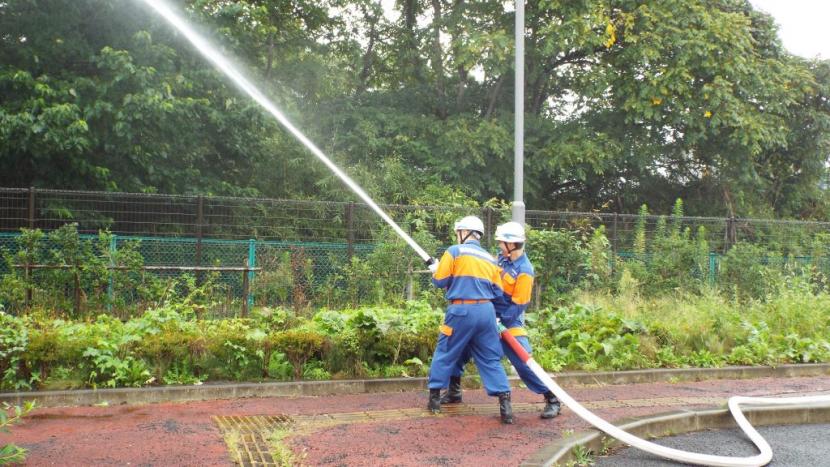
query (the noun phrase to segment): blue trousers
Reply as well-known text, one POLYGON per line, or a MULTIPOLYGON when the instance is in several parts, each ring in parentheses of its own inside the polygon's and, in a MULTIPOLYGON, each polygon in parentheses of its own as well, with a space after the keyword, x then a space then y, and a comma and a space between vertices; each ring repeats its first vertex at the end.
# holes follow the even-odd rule
POLYGON ((445 314, 444 322, 433 357, 427 386, 431 389, 441 389, 449 386, 449 380, 464 352, 468 351, 474 359, 487 394, 491 396, 510 391, 509 383, 501 361, 503 354, 497 327, 493 303, 488 302, 480 304, 462 304, 449 306, 445 314))
MULTIPOLYGON (((539 394, 545 394, 549 389, 518 356, 504 341, 501 341, 503 352, 507 357, 515 369, 521 379, 532 392, 539 394)), ((471 352, 467 350, 462 355, 454 369, 451 375, 459 377, 463 374, 464 367, 471 357, 475 359, 471 352)), ((532 354, 532 349, 529 340, 527 336, 515 336, 516 339, 529 354, 532 354)))

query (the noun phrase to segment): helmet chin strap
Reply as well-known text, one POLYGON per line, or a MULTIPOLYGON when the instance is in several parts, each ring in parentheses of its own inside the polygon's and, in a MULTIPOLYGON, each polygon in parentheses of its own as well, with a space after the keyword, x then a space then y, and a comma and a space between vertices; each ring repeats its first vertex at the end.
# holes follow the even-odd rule
POLYGON ((523 247, 514 246, 518 244, 517 243, 509 242, 504 242, 506 250, 507 250, 507 255, 512 257, 512 253, 515 251, 519 250, 523 247))
POLYGON ((474 231, 470 230, 467 230, 467 234, 460 238, 460 242, 461 244, 466 243, 467 240, 473 235, 474 231))

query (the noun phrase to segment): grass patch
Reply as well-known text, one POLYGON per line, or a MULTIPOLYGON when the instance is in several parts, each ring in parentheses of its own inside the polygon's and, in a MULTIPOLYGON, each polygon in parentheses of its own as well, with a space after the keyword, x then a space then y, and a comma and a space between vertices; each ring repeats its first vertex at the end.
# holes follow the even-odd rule
POLYGON ((285 467, 301 465, 304 458, 304 454, 296 454, 287 444, 285 440, 291 434, 289 429, 281 428, 272 431, 267 438, 270 444, 272 457, 276 464, 285 467))
POLYGON ((242 465, 243 459, 240 447, 241 449, 242 437, 238 430, 223 430, 223 438, 228 448, 230 457, 233 462, 239 465, 242 465))

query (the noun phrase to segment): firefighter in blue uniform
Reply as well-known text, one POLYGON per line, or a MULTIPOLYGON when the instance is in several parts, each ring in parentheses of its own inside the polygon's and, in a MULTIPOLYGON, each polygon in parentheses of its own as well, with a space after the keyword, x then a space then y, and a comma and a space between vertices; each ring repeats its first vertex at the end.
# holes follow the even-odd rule
POLYGON ((455 223, 455 230, 458 244, 449 247, 438 262, 429 265, 433 273, 432 281, 435 286, 446 290, 445 296, 450 302, 445 314, 444 322, 441 326, 438 342, 432 361, 428 382, 429 392, 428 410, 439 414, 441 410, 441 390, 448 387, 451 375, 463 353, 467 350, 474 359, 487 394, 499 398, 501 422, 508 424, 513 423, 509 383, 501 361, 503 354, 492 300, 503 296, 501 271, 493 257, 481 247, 479 241, 484 231, 482 220, 474 216, 467 216, 455 223))
MULTIPOLYGON (((524 227, 516 222, 509 222, 497 227, 495 237, 499 244, 500 252, 497 263, 501 266, 504 293, 502 297, 494 301, 497 316, 501 322, 530 355, 532 351, 524 324, 524 313, 530 302, 535 270, 524 252, 524 244, 526 240, 524 227)), ((504 352, 522 380, 531 391, 544 396, 545 406, 540 417, 546 419, 557 417, 560 411, 560 403, 558 399, 506 343, 502 343, 504 352)), ((470 358, 470 352, 465 352, 454 370, 449 387, 442 397, 441 403, 457 403, 462 401, 461 386, 461 377, 464 365, 470 358)))

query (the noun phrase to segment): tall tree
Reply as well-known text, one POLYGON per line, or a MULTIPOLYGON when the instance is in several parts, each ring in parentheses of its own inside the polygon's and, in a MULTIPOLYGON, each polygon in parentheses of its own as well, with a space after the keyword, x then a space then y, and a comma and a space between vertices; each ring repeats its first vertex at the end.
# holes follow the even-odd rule
MULTIPOLYGON (((633 211, 645 201, 656 211, 666 211, 682 196, 688 214, 805 216, 823 218, 829 215, 824 187, 828 149, 828 64, 794 58, 782 50, 773 21, 744 0, 553 0, 526 3, 526 196, 529 207, 633 211)), ((513 10, 496 0, 399 0, 391 7, 379 0, 181 0, 176 3, 216 44, 246 67, 251 76, 306 133, 382 201, 423 201, 426 192, 440 199, 508 197, 512 191, 513 99, 513 10)), ((0 5, 0 185, 236 194, 342 199, 343 184, 312 160, 308 152, 215 71, 155 15, 129 0, 12 0, 0 5)))

